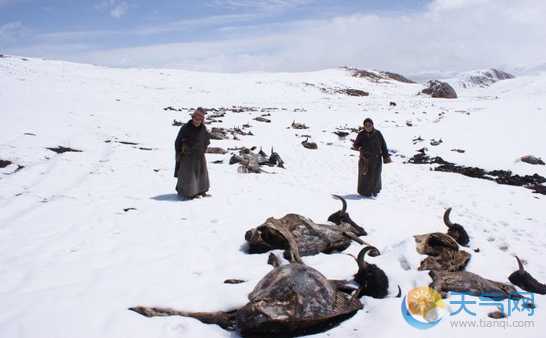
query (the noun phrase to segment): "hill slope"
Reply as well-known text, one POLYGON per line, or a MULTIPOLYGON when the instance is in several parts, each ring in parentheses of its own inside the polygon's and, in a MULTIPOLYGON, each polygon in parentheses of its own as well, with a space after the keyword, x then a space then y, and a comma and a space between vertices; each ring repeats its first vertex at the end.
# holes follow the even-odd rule
MULTIPOLYGON (((238 308, 247 302, 247 294, 270 269, 266 254, 250 255, 245 252, 244 232, 263 223, 269 216, 280 217, 293 212, 323 223, 341 204, 330 193, 344 195, 352 218, 370 233, 364 240, 377 246, 383 255, 369 260, 383 268, 389 277, 391 296, 400 284, 404 294, 418 286, 427 286, 431 281, 427 271, 417 271, 422 257, 416 251, 413 235, 446 230, 441 218, 446 208, 453 207, 452 220, 465 226, 469 233, 472 258, 466 269, 502 283, 517 267, 515 255, 525 260, 528 271, 541 282, 546 281, 546 217, 543 197, 528 190, 455 174, 430 171, 431 165, 413 165, 405 162, 425 145, 429 154, 462 165, 546 176, 545 166, 533 166, 517 161, 520 156, 531 154, 545 158, 545 107, 544 76, 517 79, 498 82, 483 90, 468 90, 456 100, 433 99, 416 95, 422 85, 392 81, 371 82, 340 68, 309 73, 214 74, 169 70, 113 69, 55 61, 9 57, 0 59, 0 102, 2 121, 0 125, 0 159, 12 163, 0 169, 0 263, 3 273, 0 282, 0 337, 238 337, 217 327, 182 317, 146 318, 126 309, 139 305, 168 307, 189 311, 217 311, 238 308), (228 165, 230 155, 208 155, 212 197, 186 202, 177 201, 175 193, 173 142, 179 128, 172 126, 173 120, 186 121, 192 108, 199 106, 226 112, 208 127, 236 128, 250 123, 253 136, 240 136, 240 140, 214 140, 212 146, 227 148, 258 146, 269 152, 272 146, 284 160, 286 168, 266 168, 269 174, 239 174, 235 165, 228 165), (365 117, 371 117, 382 132, 392 153, 393 163, 383 167, 383 190, 377 199, 362 199, 356 193, 357 155, 350 147, 354 132, 342 140, 333 131, 359 127, 365 117), (340 93, 339 89, 359 89, 371 95, 357 98, 340 93), (318 150, 304 149, 300 143, 305 135, 318 144, 318 150), (237 285, 222 284, 229 277, 248 281, 237 285), (305 123, 309 130, 290 129, 292 122, 305 123), (60 146, 80 152, 52 152, 60 146), (266 113, 270 123, 253 120, 266 113), (443 141, 439 146, 429 145, 432 139, 443 141)), ((373 299, 364 297, 365 309, 319 337, 389 337, 401 334, 418 338, 423 334, 402 320, 399 298, 373 299)), ((357 269, 353 258, 345 254, 319 255, 302 259, 331 279, 350 279, 357 269)), ((485 333, 485 328, 452 328, 454 320, 490 320, 486 315, 496 308, 468 304, 477 317, 462 313, 452 317, 446 314, 436 329, 448 338, 485 333)), ((545 296, 534 296, 538 306, 532 318, 518 312, 502 322, 534 321, 535 328, 487 328, 487 333, 501 338, 523 333, 536 334, 546 315, 541 309, 545 296)), ((446 299, 447 312, 457 312, 459 305, 449 303, 455 296, 446 299)), ((344 252, 356 255, 361 247, 355 243, 344 252)))

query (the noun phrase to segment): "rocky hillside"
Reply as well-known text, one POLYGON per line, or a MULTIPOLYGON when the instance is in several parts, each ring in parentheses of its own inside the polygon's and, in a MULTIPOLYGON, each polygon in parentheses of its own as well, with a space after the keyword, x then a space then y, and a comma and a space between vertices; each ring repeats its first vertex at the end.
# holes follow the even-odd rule
POLYGON ((515 78, 510 74, 503 71, 491 68, 487 69, 479 70, 461 73, 449 81, 455 87, 464 89, 471 88, 484 88, 489 86, 496 82, 503 80, 515 78))

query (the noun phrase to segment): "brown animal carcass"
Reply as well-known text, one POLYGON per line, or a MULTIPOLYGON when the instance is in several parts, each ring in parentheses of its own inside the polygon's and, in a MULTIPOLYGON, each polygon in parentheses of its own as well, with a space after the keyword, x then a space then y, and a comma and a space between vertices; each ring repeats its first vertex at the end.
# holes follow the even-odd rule
POLYGON ((358 267, 358 271, 354 276, 355 282, 359 284, 361 289, 358 296, 370 296, 374 298, 383 298, 387 296, 389 284, 388 278, 382 269, 376 265, 365 262, 365 255, 369 252, 369 256, 375 257, 381 255, 378 249, 372 246, 365 246, 360 252, 357 258, 358 267))
POLYGON ((512 273, 509 277, 510 282, 524 290, 530 292, 537 293, 542 295, 546 295, 546 285, 539 282, 526 271, 524 270, 523 265, 519 258, 516 256, 518 264, 518 270, 512 273))
POLYGON ((309 137, 307 137, 306 140, 301 142, 301 143, 305 148, 310 149, 318 149, 318 147, 316 143, 314 142, 310 142, 308 141, 309 137))
POLYGON ((508 298, 508 294, 517 291, 514 287, 508 284, 492 281, 484 278, 474 273, 466 271, 449 272, 445 271, 431 270, 429 273, 433 281, 429 286, 438 292, 441 296, 445 298, 448 292, 470 292, 475 294, 475 296, 480 297, 484 293, 489 293, 502 294, 491 298, 508 298))
POLYGON ((367 232, 360 226, 354 222, 346 211, 347 209, 347 204, 346 200, 342 197, 338 195, 332 195, 341 200, 342 204, 342 209, 334 213, 329 216, 328 221, 340 225, 344 223, 351 225, 353 228, 353 232, 358 236, 366 236, 367 232))
POLYGON ((417 251, 421 254, 425 254, 429 256, 423 260, 418 270, 458 271, 464 269, 470 259, 471 256, 468 252, 459 250, 459 244, 450 236, 443 233, 436 232, 422 235, 415 235, 414 237, 417 244, 417 251))
POLYGON ((297 262, 297 258, 293 254, 290 249, 290 243, 293 242, 298 249, 300 256, 314 255, 322 252, 327 253, 344 251, 353 241, 363 244, 364 242, 358 238, 353 231, 353 227, 345 222, 341 225, 323 224, 318 224, 303 216, 296 214, 290 213, 281 218, 277 219, 273 217, 268 218, 263 224, 246 232, 245 237, 248 242, 248 253, 262 253, 276 249, 285 249, 285 258, 293 262, 297 262))
MULTIPOLYGON (((194 318, 208 324, 216 324, 227 330, 238 330, 243 337, 250 337, 278 335, 297 335, 321 332, 346 319, 364 307, 356 295, 355 290, 339 281, 329 280, 317 270, 300 263, 292 263, 287 265, 279 266, 264 276, 258 283, 248 297, 249 302, 240 309, 222 312, 188 312, 162 308, 134 307, 131 310, 148 317, 159 316, 170 316, 175 315, 194 318)), ((297 248, 293 247, 291 251, 297 256, 297 248)))
POLYGON ((450 206, 445 212, 443 218, 445 224, 448 228, 448 232, 447 234, 457 241, 461 246, 467 247, 469 243, 470 239, 468 234, 462 225, 455 223, 451 223, 449 216, 452 209, 450 206))

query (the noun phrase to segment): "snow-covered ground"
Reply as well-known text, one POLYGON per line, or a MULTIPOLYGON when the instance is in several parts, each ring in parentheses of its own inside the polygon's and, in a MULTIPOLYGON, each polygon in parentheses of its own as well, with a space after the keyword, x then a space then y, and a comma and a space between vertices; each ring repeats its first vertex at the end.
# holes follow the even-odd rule
MULTIPOLYGON (((382 299, 361 298, 365 307, 354 316, 317 337, 455 336, 486 334, 503 337, 544 332, 546 298, 536 294, 534 316, 519 312, 503 320, 491 320, 486 314, 496 309, 489 306, 467 305, 476 318, 462 312, 455 316, 445 315, 438 326, 421 332, 405 323, 400 310, 401 299, 393 297, 399 284, 404 294, 431 281, 427 271, 416 270, 424 256, 417 254, 413 235, 446 230, 441 218, 446 208, 452 207, 451 220, 464 225, 471 236, 469 270, 496 281, 508 283, 508 276, 517 269, 515 254, 526 262, 526 269, 538 280, 546 283, 546 197, 521 187, 508 186, 456 174, 431 171, 431 166, 404 163, 425 145, 429 154, 457 164, 546 176, 546 166, 534 166, 517 160, 525 154, 546 158, 546 73, 500 81, 485 89, 471 89, 458 92, 458 100, 433 99, 417 94, 423 85, 351 77, 346 69, 335 69, 306 73, 213 74, 175 70, 113 69, 58 61, 0 57, 0 160, 13 162, 0 171, 0 337, 239 337, 218 327, 183 317, 146 318, 126 309, 133 306, 158 306, 190 311, 219 311, 242 307, 254 286, 271 268, 267 263, 267 254, 251 255, 244 252, 244 233, 269 218, 296 212, 320 223, 341 206, 330 194, 344 195, 352 218, 370 233, 365 239, 379 248, 382 255, 368 260, 381 267, 389 275, 391 298, 382 299), (219 108, 237 106, 269 109, 271 123, 254 121, 263 111, 228 112, 214 127, 234 128, 248 123, 254 136, 240 136, 241 140, 212 140, 212 146, 226 148, 258 146, 268 153, 272 146, 281 156, 287 168, 264 168, 272 174, 241 174, 229 162, 230 155, 208 155, 212 197, 183 202, 177 200, 174 188, 174 141, 179 127, 172 126, 173 120, 189 120, 189 107, 219 108), (352 134, 342 141, 333 132, 340 127, 360 127, 365 117, 372 117, 393 153, 393 163, 383 166, 383 190, 377 199, 362 199, 356 193, 357 153, 350 150, 352 134), (486 323, 532 321, 533 328, 453 328, 455 320, 481 320, 486 323), (369 97, 352 97, 332 92, 346 87, 370 92, 369 97), (303 148, 301 134, 318 144, 317 151, 303 148), (60 146, 82 151, 58 154, 48 149, 60 146), (308 130, 289 129, 293 121, 307 124, 308 130), (237 285, 222 283, 228 277, 248 281, 237 285), (181 111, 163 110, 168 106, 187 109, 181 111), (429 145, 431 139, 444 141, 438 146, 429 145), (411 142, 419 136, 426 141, 411 142)), ((350 279, 357 269, 354 259, 345 254, 318 255, 302 259, 331 279, 350 279)), ((355 243, 344 252, 356 255, 362 247, 355 243)), ((447 313, 460 309, 446 299, 447 313)))

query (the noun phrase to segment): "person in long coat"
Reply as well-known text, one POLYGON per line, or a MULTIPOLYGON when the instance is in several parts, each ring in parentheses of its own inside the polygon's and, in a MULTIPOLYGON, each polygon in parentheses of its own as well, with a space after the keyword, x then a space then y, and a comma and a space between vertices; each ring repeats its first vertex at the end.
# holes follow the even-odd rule
POLYGON ((353 144, 353 149, 358 150, 360 154, 358 165, 358 179, 357 192, 361 195, 368 197, 375 196, 381 191, 382 187, 381 175, 382 169, 382 159, 385 164, 391 162, 386 143, 384 138, 380 131, 374 128, 373 120, 367 117, 364 121, 364 130, 358 133, 357 137, 353 144))
POLYGON ((176 188, 179 196, 184 199, 192 199, 199 196, 205 196, 210 187, 209 177, 205 155, 206 150, 210 142, 210 135, 204 123, 206 113, 203 107, 199 107, 194 111, 190 120, 181 127, 175 141, 176 160, 175 175, 178 178, 176 188))

